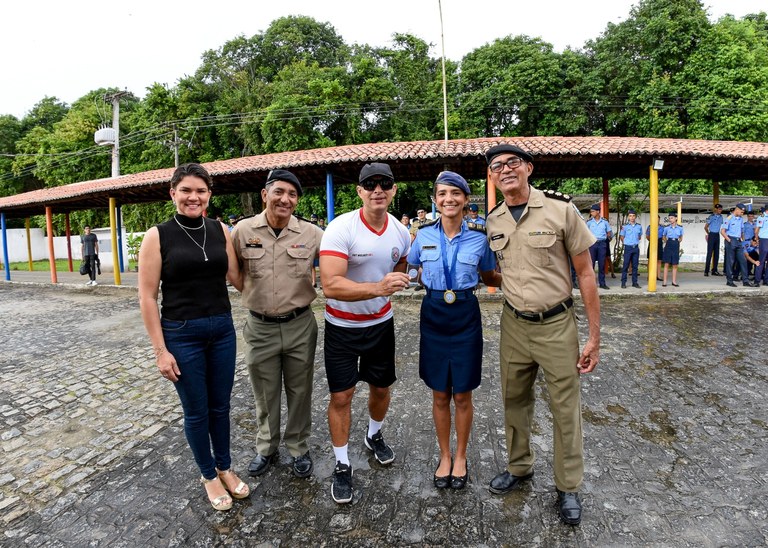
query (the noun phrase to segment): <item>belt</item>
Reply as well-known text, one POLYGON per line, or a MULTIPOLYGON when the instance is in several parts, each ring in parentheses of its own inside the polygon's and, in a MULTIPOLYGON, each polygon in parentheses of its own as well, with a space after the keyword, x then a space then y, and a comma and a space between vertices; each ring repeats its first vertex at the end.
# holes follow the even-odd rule
MULTIPOLYGON (((426 297, 439 300, 444 300, 444 297, 446 290, 433 290, 429 288, 426 288, 426 297)), ((455 295, 457 299, 461 300, 466 299, 473 295, 474 295, 474 289, 467 289, 465 290, 452 290, 455 295)))
POLYGON ((541 322, 549 318, 564 312, 573 306, 574 303, 573 298, 569 297, 568 299, 554 307, 544 312, 539 313, 518 311, 505 300, 505 305, 511 309, 515 316, 532 322, 541 322))
POLYGON ((304 306, 296 309, 286 314, 278 316, 267 316, 251 310, 249 311, 252 316, 258 319, 266 322, 275 323, 282 323, 287 322, 296 318, 308 310, 309 310, 309 306, 304 306))
POLYGON ((630 248, 634 247, 638 247, 638 244, 625 244, 625 247, 629 247, 630 248))
POLYGON ((678 241, 678 239, 676 238, 667 238, 667 241, 678 241))

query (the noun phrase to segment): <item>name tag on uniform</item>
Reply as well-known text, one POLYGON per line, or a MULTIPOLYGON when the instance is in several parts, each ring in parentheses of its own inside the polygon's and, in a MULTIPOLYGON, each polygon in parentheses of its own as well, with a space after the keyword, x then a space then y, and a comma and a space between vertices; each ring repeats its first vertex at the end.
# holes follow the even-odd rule
POLYGON ((293 244, 291 247, 295 249, 300 248, 306 248, 306 245, 304 244, 293 244))
POLYGON ((497 235, 492 235, 490 239, 493 241, 500 239, 504 237, 504 234, 495 234, 497 235))
POLYGON ((436 246, 434 245, 425 245, 420 248, 423 250, 436 250, 436 246))
POLYGON ((554 235, 557 234, 553 231, 533 231, 528 233, 529 236, 550 235, 554 235))
POLYGON ((246 243, 246 247, 249 248, 261 248, 263 247, 262 244, 258 243, 246 243))

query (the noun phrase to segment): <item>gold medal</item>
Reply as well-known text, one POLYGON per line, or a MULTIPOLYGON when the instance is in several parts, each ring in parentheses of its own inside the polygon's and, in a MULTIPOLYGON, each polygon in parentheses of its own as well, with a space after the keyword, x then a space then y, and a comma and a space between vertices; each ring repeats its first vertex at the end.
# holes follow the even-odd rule
POLYGON ((448 304, 453 304, 456 300, 456 294, 451 290, 446 290, 444 293, 444 301, 448 304))

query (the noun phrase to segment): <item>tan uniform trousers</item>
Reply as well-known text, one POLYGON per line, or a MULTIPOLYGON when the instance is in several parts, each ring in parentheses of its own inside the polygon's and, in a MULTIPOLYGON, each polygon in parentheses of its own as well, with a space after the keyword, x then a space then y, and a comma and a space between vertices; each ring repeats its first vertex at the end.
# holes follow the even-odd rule
POLYGON ((579 490, 583 479, 583 455, 580 386, 579 374, 576 366, 579 352, 575 314, 573 308, 540 323, 517 318, 508 306, 504 306, 501 321, 500 372, 508 456, 508 472, 518 476, 528 474, 533 470, 535 454, 530 442, 535 400, 535 381, 539 365, 543 370, 549 395, 554 428, 554 462, 555 484, 560 491, 571 492, 579 490))
POLYGON ((311 427, 311 402, 314 364, 318 327, 312 309, 285 323, 271 323, 260 320, 249 314, 243 332, 246 349, 246 363, 255 400, 258 428, 256 451, 264 457, 276 452, 280 441, 281 399, 283 385, 286 393, 287 415, 284 437, 285 444, 293 458, 308 452, 311 427))

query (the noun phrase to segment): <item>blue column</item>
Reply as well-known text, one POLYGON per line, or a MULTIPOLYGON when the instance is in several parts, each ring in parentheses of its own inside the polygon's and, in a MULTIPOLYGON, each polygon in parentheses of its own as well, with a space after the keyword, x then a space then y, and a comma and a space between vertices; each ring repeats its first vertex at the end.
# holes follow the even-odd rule
POLYGON ((121 210, 121 205, 118 205, 116 209, 117 234, 119 263, 120 267, 120 273, 124 272, 123 244, 122 239, 122 228, 121 223, 122 219, 121 210))
POLYGON ((334 206, 334 201, 333 178, 332 173, 329 169, 326 173, 326 183, 327 205, 327 223, 334 219, 335 215, 334 206))
POLYGON ((7 236, 6 217, 5 213, 0 213, 0 231, 2 231, 3 247, 3 262, 5 270, 5 280, 10 282, 10 268, 8 252, 8 241, 7 236))

